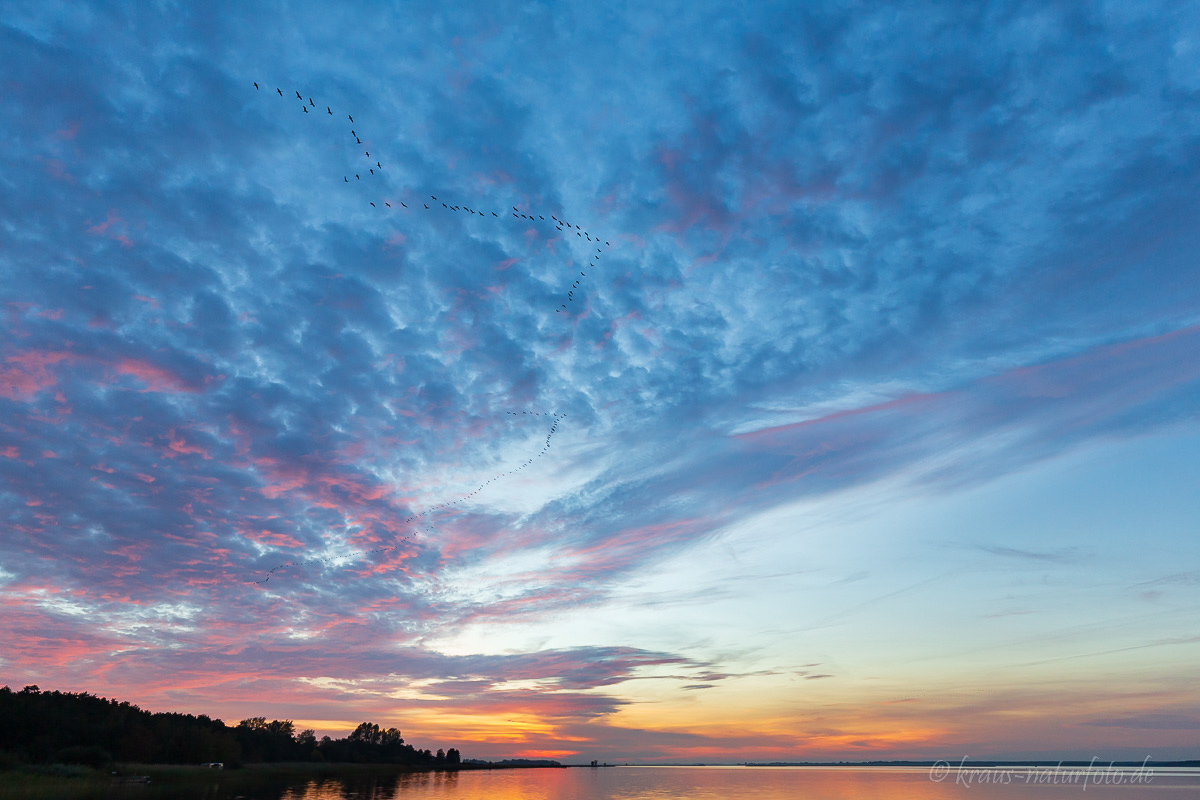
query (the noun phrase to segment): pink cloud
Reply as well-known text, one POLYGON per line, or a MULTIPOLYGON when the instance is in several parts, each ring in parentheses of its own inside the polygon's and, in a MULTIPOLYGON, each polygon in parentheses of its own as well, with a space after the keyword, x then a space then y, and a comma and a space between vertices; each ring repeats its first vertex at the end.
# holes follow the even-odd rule
POLYGON ((76 120, 71 122, 67 128, 56 130, 53 134, 54 138, 64 141, 74 140, 80 128, 80 122, 76 120))
POLYGON ((124 233, 117 230, 126 228, 125 221, 110 208, 106 220, 88 228, 87 232, 94 235, 105 236, 114 240, 126 247, 132 247, 133 243, 124 233))
POLYGON ((303 544, 295 538, 283 533, 269 531, 264 529, 257 531, 245 529, 239 531, 243 537, 262 544, 267 544, 276 547, 281 547, 293 549, 298 549, 303 548, 303 544))
POLYGON ((7 357, 0 367, 0 395, 13 400, 28 400, 41 391, 55 385, 57 379, 50 369, 53 365, 69 360, 73 357, 68 353, 56 351, 36 351, 32 350, 13 354, 7 357))
POLYGON ((64 162, 58 159, 38 157, 42 162, 47 175, 56 180, 60 180, 72 184, 76 182, 75 177, 67 171, 64 162))
POLYGON ((186 455, 191 454, 200 455, 203 459, 208 460, 212 458, 211 454, 203 448, 197 445, 189 445, 186 441, 183 436, 179 435, 173 427, 168 432, 168 452, 164 455, 173 458, 179 455, 186 455))
POLYGON ((114 364, 113 369, 119 374, 132 376, 137 378, 147 385, 143 391, 187 393, 192 393, 197 390, 190 386, 181 378, 170 370, 141 359, 133 358, 124 358, 114 364))

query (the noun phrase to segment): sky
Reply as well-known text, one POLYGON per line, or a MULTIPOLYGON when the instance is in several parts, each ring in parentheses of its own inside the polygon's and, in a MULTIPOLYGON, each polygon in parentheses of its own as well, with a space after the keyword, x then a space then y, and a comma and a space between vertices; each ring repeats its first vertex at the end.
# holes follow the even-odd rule
POLYGON ((665 762, 979 757, 1195 758, 1200 747, 1200 630, 1200 279, 1200 10, 1177 3, 432 3, 329 5, 322 3, 56 3, 6 2, 0 47, 0 685, 92 692, 154 710, 282 719, 338 737, 365 720, 399 728, 417 747, 459 747, 465 757, 665 762))

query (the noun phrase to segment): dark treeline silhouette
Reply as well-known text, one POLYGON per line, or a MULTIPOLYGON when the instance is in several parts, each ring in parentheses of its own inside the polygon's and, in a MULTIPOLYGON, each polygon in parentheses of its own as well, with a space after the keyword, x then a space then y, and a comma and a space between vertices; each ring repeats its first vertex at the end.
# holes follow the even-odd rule
POLYGON ((250 717, 233 727, 204 715, 147 712, 130 703, 107 699, 86 693, 43 692, 36 686, 28 686, 16 693, 6 686, 0 689, 0 765, 18 763, 56 763, 79 764, 100 768, 112 762, 181 764, 219 762, 233 768, 243 763, 311 761, 394 764, 429 768, 456 767, 462 762, 458 749, 419 750, 404 741, 399 730, 365 722, 347 737, 336 740, 326 736, 318 740, 312 730, 296 731, 293 722, 250 717))

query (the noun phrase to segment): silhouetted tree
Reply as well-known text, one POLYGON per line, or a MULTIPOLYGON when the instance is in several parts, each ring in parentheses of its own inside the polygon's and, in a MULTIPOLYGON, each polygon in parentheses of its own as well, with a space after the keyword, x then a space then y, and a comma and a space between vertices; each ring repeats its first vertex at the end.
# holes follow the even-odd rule
POLYGON ((315 760, 384 763, 424 766, 461 763, 456 748, 436 755, 405 743, 400 730, 364 721, 346 739, 323 738, 318 742, 312 729, 296 733, 293 721, 250 717, 229 728, 219 719, 175 713, 149 713, 134 705, 83 693, 42 692, 37 685, 28 685, 19 692, 0 686, 0 765, 27 762, 45 763, 53 761, 103 766, 111 761, 149 763, 197 763, 217 761, 232 765, 245 761, 315 760))

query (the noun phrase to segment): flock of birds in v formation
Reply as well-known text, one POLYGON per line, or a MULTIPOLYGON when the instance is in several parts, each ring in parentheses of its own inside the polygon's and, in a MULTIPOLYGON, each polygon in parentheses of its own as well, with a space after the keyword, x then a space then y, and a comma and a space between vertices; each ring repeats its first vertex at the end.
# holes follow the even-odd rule
MULTIPOLYGON (((596 267, 605 249, 610 246, 610 242, 596 237, 591 237, 589 231, 551 214, 549 220, 542 214, 528 214, 513 206, 510 216, 536 223, 548 223, 563 233, 575 233, 577 237, 596 245, 596 252, 588 263, 589 268, 596 267)), ((377 154, 373 157, 355 127, 353 116, 348 114, 346 128, 357 146, 362 146, 369 179, 379 177, 383 171, 382 158, 377 154)), ((496 211, 483 211, 463 205, 450 204, 431 194, 432 207, 428 201, 420 201, 424 210, 436 210, 439 204, 444 211, 496 218, 502 218, 496 211)), ((576 293, 588 273, 580 269, 580 277, 574 280, 567 292, 564 302, 555 309, 557 314, 568 311, 577 298, 576 293)), ((296 97, 304 113, 308 115, 310 107, 319 113, 319 108, 311 97, 305 98, 299 91, 295 91, 296 97)), ((389 201, 379 199, 387 209, 398 210, 389 201)), ((397 201, 404 211, 414 210, 405 202, 397 201)), ((328 116, 339 118, 328 105, 326 109, 328 116)), ((353 174, 357 182, 361 182, 363 178, 361 172, 353 174)), ((281 97, 288 97, 278 86, 275 91, 281 97)), ((380 209, 374 200, 368 200, 369 206, 380 209)), ((349 174, 343 176, 344 183, 349 183, 349 174)), ((255 82, 255 90, 262 91, 261 87, 255 82)))
MULTIPOLYGON (((511 469, 497 474, 479 484, 477 488, 454 500, 435 505, 406 519, 406 525, 421 521, 428 522, 423 529, 432 531, 431 514, 464 505, 491 485, 528 467, 548 452, 560 421, 567 415, 554 412, 509 411, 505 413, 515 417, 530 416, 539 417, 550 416, 554 420, 545 438, 543 447, 533 456, 511 469)), ((313 564, 343 561, 391 551, 399 547, 399 543, 390 545, 297 562, 286 562, 270 570, 265 577, 252 583, 265 584, 279 571, 313 564)), ((435 210, 438 204, 446 211, 498 218, 502 216, 494 211, 486 213, 463 205, 448 204, 431 195, 434 206, 421 200, 424 210, 435 210)), ((599 245, 602 240, 591 237, 590 232, 559 218, 552 214, 549 221, 558 231, 566 233, 573 232, 580 238, 599 245)), ((563 302, 555 313, 566 311, 576 298, 575 294, 587 272, 580 270, 580 279, 574 280, 563 302)), ((382 157, 373 157, 364 145, 364 156, 367 160, 368 174, 372 177, 378 177, 376 170, 383 171, 382 157), (375 158, 374 166, 369 165, 371 158, 375 158)), ((535 222, 547 222, 545 215, 526 214, 514 206, 511 213, 513 217, 535 222)), ((306 100, 297 90, 296 97, 300 101, 303 113, 308 114, 310 108, 318 109, 311 97, 306 100)), ((609 242, 604 240, 603 247, 598 246, 588 267, 595 267, 609 242)), ((355 128, 347 127, 357 146, 364 144, 355 128)), ((396 210, 390 202, 380 200, 386 208, 396 210)), ((326 106, 327 116, 335 116, 330 106, 326 106)), ((399 202, 403 210, 412 210, 405 202, 399 202)), ((406 534, 398 541, 402 542, 411 538, 411 534, 406 534)), ((349 124, 354 125, 353 115, 347 114, 349 124)), ((361 173, 355 173, 356 181, 362 182, 361 173)), ((374 201, 368 201, 373 208, 380 208, 374 201)), ((278 96, 285 97, 283 91, 277 87, 278 96)), ((349 175, 344 175, 344 182, 349 183, 349 175)), ((261 91, 261 87, 255 82, 255 89, 261 91)))

